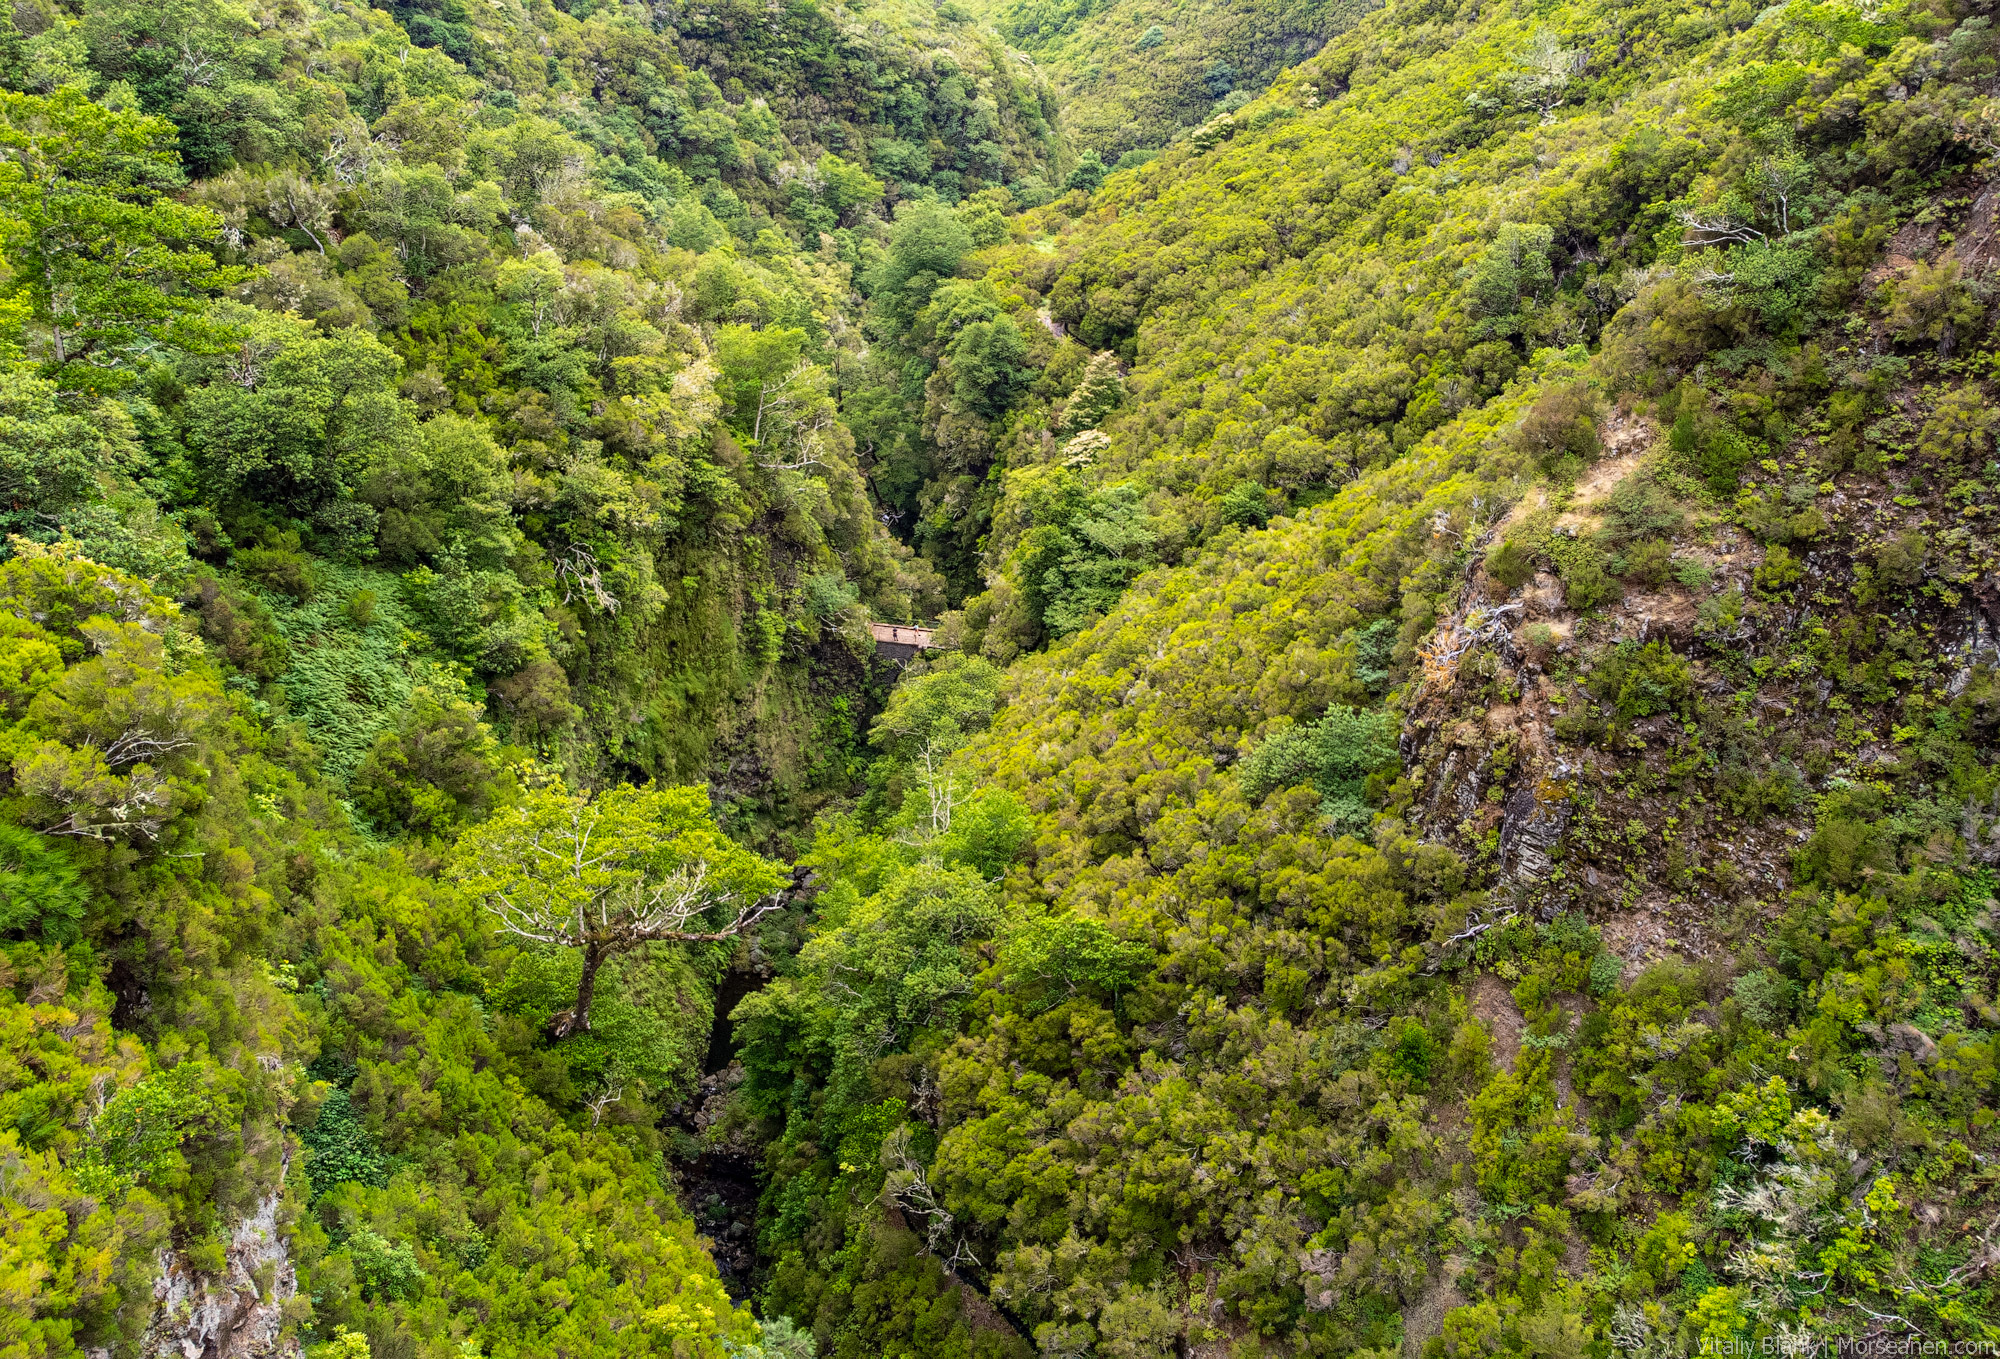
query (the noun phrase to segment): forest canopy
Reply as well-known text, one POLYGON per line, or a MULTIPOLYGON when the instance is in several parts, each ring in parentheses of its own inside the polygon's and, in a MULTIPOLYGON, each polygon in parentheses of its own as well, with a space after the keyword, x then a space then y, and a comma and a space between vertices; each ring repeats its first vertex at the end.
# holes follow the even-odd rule
POLYGON ((280 1354, 316 1359, 645 1354, 776 1359, 1186 1355, 1572 1359, 1992 1341, 2000 1331, 2000 618, 1995 389, 2000 40, 1976 3, 1488 4, 1099 0, 654 5, 22 0, 0 19, 0 1356, 280 1354), (916 657, 876 648, 882 623, 925 626, 916 657))

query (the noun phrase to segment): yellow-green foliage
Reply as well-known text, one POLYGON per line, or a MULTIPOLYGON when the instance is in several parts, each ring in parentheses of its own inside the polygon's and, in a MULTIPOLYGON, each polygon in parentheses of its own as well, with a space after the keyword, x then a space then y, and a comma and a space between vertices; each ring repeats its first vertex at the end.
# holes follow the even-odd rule
MULTIPOLYGON (((1101 426, 1110 443, 1088 454, 1086 477, 1104 484, 1137 480, 1201 536, 1240 516, 1221 501, 1247 480, 1308 504, 1500 390, 1539 347, 1612 342, 1604 373, 1622 386, 1754 332, 1793 336, 1818 306, 1847 304, 1860 277, 1834 267, 1854 232, 1875 243, 1873 185, 1914 186, 1902 150, 1914 140, 1947 155, 1949 128, 1972 97, 1970 57, 1894 112, 1885 82, 1950 22, 1925 10, 1866 18, 1795 6, 1746 31, 1719 11, 1687 19, 1669 6, 1622 11, 1616 39, 1587 5, 1536 16, 1490 11, 1461 16, 1408 4, 1370 15, 1279 79, 1269 93, 1081 202, 1039 212, 1031 240, 991 253, 988 278, 1020 319, 1043 377, 1000 435, 1011 466, 1067 459, 1075 451, 1051 438, 1057 408, 1093 351, 1115 350, 1131 368, 1126 402, 1101 426), (1708 239, 1677 220, 1740 220, 1773 241, 1773 117, 1796 98, 1797 137, 1826 148, 1855 141, 1858 171, 1808 170, 1786 209, 1791 239, 1712 251, 1728 281, 1701 285, 1648 272, 1708 239), (1570 65, 1546 118, 1522 93, 1521 74, 1545 37, 1570 65), (1847 124, 1843 98, 1882 112, 1847 124), (1844 66, 1842 42, 1867 55, 1844 66)), ((1032 583, 1012 551, 1033 519, 1001 501, 985 555, 995 594, 973 610, 974 640, 1023 631, 1008 618, 1032 583)), ((1616 593, 1603 571, 1578 567, 1575 589, 1594 606, 1616 593)), ((1573 459, 1567 434, 1530 451, 1573 459)), ((1741 462, 1716 453, 1730 486, 1741 462)), ((1098 19, 1133 22, 1121 5, 1098 19)))
POLYGON ((222 1288, 238 1223, 268 1205, 300 1278, 282 1336, 320 1358, 631 1353, 977 1359, 1194 1352, 1645 1357, 1812 1337, 1989 1337, 1996 1076, 2000 699, 1988 648, 1995 485, 1983 208, 1997 47, 1985 18, 1950 0, 1714 5, 1005 4, 996 36, 958 6, 417 4, 271 11, 91 0, 0 17, 0 652, 0 1353, 135 1352, 164 1262, 222 1288), (676 1202, 676 1160, 761 1155, 752 1279, 761 1334, 676 1202), (700 861, 736 894, 652 939, 634 923, 700 861), (871 661, 870 619, 933 620, 948 651, 893 674, 871 661), (728 970, 769 976, 732 1014, 736 1065, 697 1082, 728 970), (737 905, 786 900, 754 940, 713 939, 737 905), (542 924, 509 935, 492 907, 543 890, 542 924), (752 846, 804 842, 790 876, 752 846))
MULTIPOLYGON (((1263 4, 1206 3, 1173 5, 1094 3, 1090 0, 982 0, 980 6, 1002 34, 1050 70, 1061 104, 1063 125, 1084 165, 1111 166, 1127 153, 1157 149, 1195 128, 1217 111, 1240 107, 1288 66, 1308 57, 1367 11, 1368 5, 1350 0, 1292 0, 1263 4)), ((1072 174, 1056 187, 1094 189, 1102 168, 1095 173, 1072 174)))
MULTIPOLYGON (((741 1011, 767 1027, 746 1054, 769 1129, 771 1297, 860 1354, 871 1324, 833 1301, 876 1258, 814 1220, 852 1183, 883 1184, 936 1257, 969 1259, 1044 1352, 1142 1354, 1221 1340, 1223 1322, 1311 1353, 1385 1348, 1447 1282, 1471 1297, 1433 1340, 1447 1355, 1665 1349, 1787 1324, 1867 1328, 1864 1304, 1783 1295, 1777 1281, 1922 1258, 1894 1187, 1830 1186, 1792 1227, 1778 1186, 1809 1181, 1862 1140, 1924 1159, 1944 1210, 1970 1222, 1957 1145, 1991 1144, 1991 1000, 1969 1001, 1942 941, 1989 956, 1991 925, 1916 926, 1917 901, 1980 894, 1992 769, 1968 735, 1992 727, 1986 699, 1944 700, 1905 652, 1902 697, 1897 793, 1871 799, 1802 749, 1804 727, 1759 728, 1772 684, 1812 708, 1811 652, 1857 697, 1859 647, 1887 674, 1892 637, 1970 627, 1958 589, 1989 555, 1975 489, 1922 624, 1864 623, 1834 594, 1827 479, 1891 463, 1963 467, 1984 436, 1957 401, 1819 443, 1818 413, 1836 388, 1879 415, 1902 369, 1832 348, 1880 244, 1879 207, 1965 165, 1949 131, 1972 101, 1986 30, 1927 8, 1863 12, 1798 4, 1764 13, 1669 9, 1506 11, 1391 5, 1279 80, 1272 92, 1094 193, 1045 208, 982 262, 1040 371, 990 438, 985 583, 946 635, 1009 668, 1002 709, 955 766, 1028 810, 1032 837, 1005 877, 1003 938, 954 1032, 896 1032, 859 1080, 856 1049, 815 1056, 854 1004, 820 959, 741 1011), (1599 895, 1629 911, 1667 839, 1691 883, 1685 825, 1719 802, 1747 830, 1823 798, 1796 868, 1782 929, 1718 923, 1769 966, 1737 991, 1722 960, 1629 970, 1580 913, 1535 925, 1527 906, 1588 899, 1581 885, 1491 875, 1492 842, 1418 843, 1397 816, 1423 817, 1423 789, 1374 781, 1367 838, 1334 835, 1308 782, 1274 792, 1259 746, 1336 705, 1372 705, 1383 681, 1362 641, 1386 623, 1404 700, 1443 704, 1460 733, 1482 727, 1431 634, 1487 533, 1537 477, 1554 494, 1655 417, 1665 445, 1571 530, 1559 502, 1518 522, 1492 573, 1518 588, 1548 559, 1573 631, 1521 634, 1572 711, 1554 730, 1607 738, 1589 781, 1509 786, 1514 750, 1489 740, 1495 816, 1518 832, 1520 793, 1573 818, 1557 858, 1633 865, 1599 895), (1145 571, 1073 622, 1059 605, 1094 498, 1116 493, 1151 537, 1145 571), (1624 591, 1704 590, 1716 569, 1675 553, 1727 525, 1761 543, 1671 640, 1631 633, 1624 591), (1865 1072, 1893 1067, 1936 1133, 1897 1121, 1865 1072), (1078 428, 1067 411, 1114 356, 1121 398, 1078 428), (1075 935, 1077 964, 1051 967, 1047 940, 1075 935), (1925 51, 1939 74, 1891 95, 1925 51), (1764 1104, 1774 1070, 1797 1129, 1764 1104)), ((879 886, 845 822, 822 830, 827 947, 846 949, 853 902, 879 886)), ((1991 1296, 1931 1273, 1926 1316, 1969 1335, 1990 1322, 1991 1296)), ((1897 481, 1902 508, 1939 514, 1945 487, 1897 481)), ((1893 536, 1872 552, 1903 580, 1921 573, 1893 536)), ((1840 484, 1879 514, 1898 491, 1860 479, 1840 484)), ((971 495, 957 465, 916 503, 971 495)), ((1717 858, 1733 827, 1704 818, 1698 844, 1717 858)), ((957 360, 935 349, 934 399, 957 360)), ((1474 653, 1456 677, 1498 672, 1474 653)))
MULTIPOLYGON (((0 611, 8 633, 10 803, 7 941, 0 949, 0 1160, 5 1165, 6 1339, 31 1354, 74 1355, 85 1345, 132 1346, 151 1322, 160 1249, 172 1245, 198 1270, 219 1274, 234 1224, 277 1195, 312 1307, 292 1306, 291 1324, 324 1336, 340 1321, 383 1346, 454 1335, 501 1354, 620 1343, 720 1355, 722 1340, 748 1340, 754 1323, 731 1303, 645 1148, 584 1117, 568 1123, 530 1087, 573 1105, 577 1082, 621 1081, 661 1040, 628 1012, 705 1012, 708 980, 683 973, 672 1001, 638 969, 610 978, 609 1033, 571 1069, 535 1053, 532 1024, 505 1008, 510 949, 496 951, 479 913, 391 852, 372 851, 347 831, 308 750, 273 739, 224 688, 184 618, 137 579, 67 553, 21 544, 0 570, 0 611), (342 1123, 341 1140, 296 1136, 323 1116, 342 1123), (497 1028, 481 1010, 488 988, 501 1005, 497 1028)), ((695 1054, 684 1037, 654 1079, 680 1081, 695 1054)))

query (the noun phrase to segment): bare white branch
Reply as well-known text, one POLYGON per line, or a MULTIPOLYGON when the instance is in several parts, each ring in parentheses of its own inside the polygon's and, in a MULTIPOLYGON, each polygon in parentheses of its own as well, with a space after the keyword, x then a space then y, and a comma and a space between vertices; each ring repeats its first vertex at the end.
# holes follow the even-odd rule
POLYGON ((1766 235, 1749 224, 1738 220, 1726 212, 1699 213, 1692 209, 1682 208, 1675 211, 1675 220, 1700 238, 1692 243, 1699 246, 1758 243, 1766 242, 1766 235))
POLYGON ((621 602, 603 585, 601 565, 589 547, 574 545, 555 553, 553 563, 558 580, 564 584, 563 604, 570 603, 573 598, 581 597, 592 603, 601 611, 616 614, 621 602))

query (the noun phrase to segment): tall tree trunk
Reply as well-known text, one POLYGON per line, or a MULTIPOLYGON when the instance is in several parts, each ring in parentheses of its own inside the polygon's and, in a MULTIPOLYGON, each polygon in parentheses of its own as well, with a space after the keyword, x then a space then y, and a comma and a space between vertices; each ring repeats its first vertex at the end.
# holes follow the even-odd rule
POLYGON ((596 975, 609 954, 610 948, 589 947, 585 949, 583 969, 580 977, 575 1005, 569 1010, 559 1013, 551 1018, 548 1024, 548 1034, 557 1042, 590 1029, 590 1008, 593 996, 596 975))

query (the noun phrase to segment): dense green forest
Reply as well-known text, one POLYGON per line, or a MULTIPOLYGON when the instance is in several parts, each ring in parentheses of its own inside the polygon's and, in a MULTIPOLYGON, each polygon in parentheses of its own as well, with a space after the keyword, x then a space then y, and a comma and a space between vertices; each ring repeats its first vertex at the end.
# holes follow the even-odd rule
POLYGON ((18 0, 0 28, 0 1358, 287 1355, 326 1359, 633 1354, 798 1359, 1368 1355, 1369 1359, 1645 1359, 2000 1339, 2000 35, 1976 0, 1744 4, 1077 0, 707 3, 18 0), (876 653, 873 623, 932 623, 936 646, 906 665, 876 653))
POLYGON ((1098 168, 1139 163, 1175 138, 1190 134, 1214 114, 1239 110, 1284 70, 1316 52, 1374 6, 1373 0, 1007 0, 982 0, 981 8, 999 32, 1048 68, 1060 100, 1063 124, 1083 172, 1080 184, 1094 188, 1098 168))

